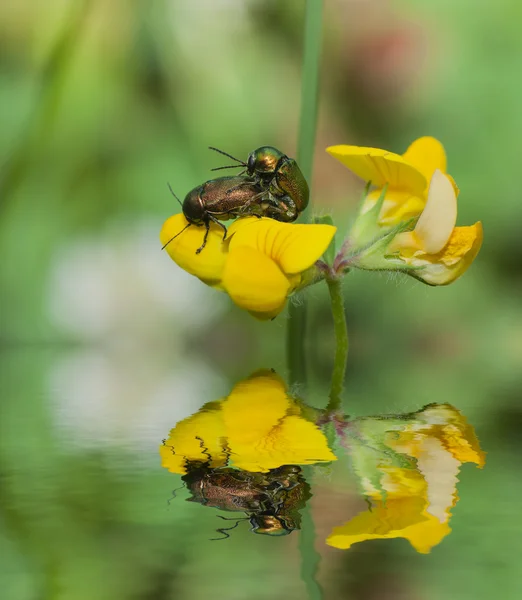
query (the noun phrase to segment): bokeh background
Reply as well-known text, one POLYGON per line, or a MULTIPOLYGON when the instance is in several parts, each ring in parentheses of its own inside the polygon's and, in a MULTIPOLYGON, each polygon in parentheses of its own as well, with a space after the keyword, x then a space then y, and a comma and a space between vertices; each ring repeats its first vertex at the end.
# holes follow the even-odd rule
MULTIPOLYGON (((210 177, 209 169, 225 163, 206 147, 212 144, 243 158, 254 148, 269 143, 295 156, 299 108, 304 2, 271 0, 49 0, 45 3, 5 0, 0 3, 0 353, 0 585, 8 600, 110 598, 303 598, 305 593, 299 570, 297 534, 276 541, 240 531, 219 548, 208 540, 216 526, 214 511, 182 500, 166 505, 180 478, 161 470, 157 448, 172 426, 208 401, 224 396, 235 381, 264 366, 285 374, 285 314, 270 323, 258 323, 223 296, 181 271, 160 249, 158 234, 163 220, 180 209, 166 188, 169 181, 179 197, 210 177)), ((332 215, 341 232, 350 224, 363 184, 324 152, 326 146, 339 143, 371 145, 401 153, 417 137, 431 134, 445 143, 450 171, 460 186, 459 225, 484 221, 484 247, 471 270, 449 288, 431 289, 411 279, 368 273, 350 274, 345 285, 350 346, 345 407, 350 414, 402 413, 432 402, 449 402, 461 409, 475 427, 489 458, 484 470, 463 469, 451 536, 428 556, 416 556, 405 541, 370 542, 345 552, 326 549, 324 515, 350 516, 362 501, 337 471, 319 477, 311 504, 322 561, 320 579, 331 598, 519 598, 522 594, 518 565, 522 525, 516 500, 522 490, 519 455, 522 370, 522 205, 518 180, 522 150, 522 37, 522 6, 517 0, 424 2, 373 0, 325 0, 320 106, 312 191, 313 213, 332 215)), ((309 291, 309 404, 325 406, 333 352, 333 337, 327 295, 318 285, 309 291)))

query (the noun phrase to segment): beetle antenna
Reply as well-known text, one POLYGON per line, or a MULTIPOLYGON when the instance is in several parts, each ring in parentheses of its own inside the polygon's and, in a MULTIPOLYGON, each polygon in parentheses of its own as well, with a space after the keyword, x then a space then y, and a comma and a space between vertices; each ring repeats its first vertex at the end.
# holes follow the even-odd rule
POLYGON ((181 207, 183 207, 182 203, 178 197, 177 196, 172 189, 171 184, 167 182, 168 187, 171 193, 175 198, 177 200, 181 207))
POLYGON ((229 158, 246 167, 247 165, 246 163, 221 150, 217 148, 213 147, 210 147, 208 148, 219 153, 229 158))
MULTIPOLYGON (((223 166, 215 168, 212 168, 211 171, 216 171, 225 169, 236 168, 240 168, 240 165, 231 165, 227 166, 223 166)), ((243 166, 242 164, 241 166, 243 166)))
POLYGON ((223 537, 217 538, 210 538, 210 541, 217 541, 226 539, 230 537, 230 536, 227 532, 237 527, 239 523, 246 519, 238 519, 235 524, 231 527, 225 528, 219 528, 215 530, 223 535, 223 537))
POLYGON ((167 502, 168 505, 175 499, 177 495, 176 492, 184 488, 186 486, 184 485, 181 486, 173 490, 172 491, 172 496, 167 502))
POLYGON ((162 250, 169 244, 189 227, 193 224, 192 223, 188 223, 181 231, 171 238, 162 246, 162 250))

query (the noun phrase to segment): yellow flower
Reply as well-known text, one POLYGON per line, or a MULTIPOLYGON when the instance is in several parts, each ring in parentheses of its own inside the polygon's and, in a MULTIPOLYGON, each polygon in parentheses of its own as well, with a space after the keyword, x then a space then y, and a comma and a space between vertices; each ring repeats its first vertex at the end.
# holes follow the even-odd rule
POLYGON ((250 471, 266 472, 284 465, 302 465, 337 460, 328 445, 324 435, 315 424, 306 419, 299 404, 289 396, 283 380, 271 371, 260 371, 235 386, 228 397, 220 401, 207 404, 196 414, 178 423, 171 431, 169 437, 160 448, 162 466, 174 473, 185 474, 187 461, 197 461, 208 462, 211 467, 223 466, 231 462, 239 469, 250 471))
POLYGON ((356 543, 374 539, 389 539, 401 537, 408 540, 419 553, 429 553, 432 547, 440 543, 444 537, 450 533, 451 529, 446 521, 440 521, 435 517, 426 512, 426 487, 420 475, 413 470, 410 484, 417 483, 419 490, 417 494, 408 495, 409 488, 405 488, 402 493, 397 489, 392 493, 387 492, 384 481, 383 486, 386 493, 386 498, 376 497, 372 498, 372 509, 361 513, 344 525, 336 528, 327 539, 327 544, 340 549, 347 549, 356 543))
POLYGON ((387 445, 418 460, 421 456, 423 451, 422 447, 428 437, 439 440, 447 451, 460 463, 474 463, 481 469, 485 463, 485 454, 481 449, 473 427, 467 421, 460 411, 448 404, 432 404, 413 414, 415 418, 402 427, 393 430, 387 437, 387 445))
POLYGON ((466 271, 479 252, 483 238, 482 224, 478 222, 471 226, 455 227, 457 216, 457 196, 452 182, 440 170, 436 170, 431 180, 426 205, 413 231, 400 233, 396 235, 388 248, 389 253, 398 251, 400 259, 407 265, 415 268, 410 274, 431 285, 445 285, 451 283, 466 271))
POLYGON ((427 553, 452 531, 449 525, 451 510, 458 500, 456 485, 461 463, 472 462, 482 467, 486 461, 473 429, 458 410, 449 405, 431 405, 405 419, 390 419, 368 418, 358 420, 357 440, 364 440, 361 445, 351 444, 352 457, 365 492, 372 502, 372 509, 361 513, 342 526, 335 528, 327 540, 329 545, 346 550, 355 543, 371 539, 406 538, 419 553, 427 553), (400 456, 406 461, 401 466, 400 456))
MULTIPOLYGON (((283 310, 288 296, 298 289, 305 281, 305 274, 323 254, 328 247, 336 231, 335 227, 322 224, 311 225, 283 223, 267 218, 246 217, 237 220, 229 227, 227 239, 223 242, 223 229, 211 222, 207 244, 200 254, 196 254, 196 249, 201 246, 205 227, 190 226, 165 247, 172 259, 182 268, 211 286, 227 292, 234 302, 257 318, 264 320, 273 318, 283 310)), ((187 222, 183 214, 171 216, 164 224, 160 234, 161 243, 165 244, 186 226, 187 222)))
POLYGON ((365 199, 362 209, 363 214, 372 208, 381 194, 383 187, 387 185, 386 196, 379 217, 379 224, 386 226, 391 226, 420 214, 426 203, 428 184, 436 169, 446 172, 446 156, 443 145, 435 138, 427 136, 415 140, 403 155, 375 148, 341 145, 326 148, 328 152, 364 180, 373 184, 374 188, 365 199))

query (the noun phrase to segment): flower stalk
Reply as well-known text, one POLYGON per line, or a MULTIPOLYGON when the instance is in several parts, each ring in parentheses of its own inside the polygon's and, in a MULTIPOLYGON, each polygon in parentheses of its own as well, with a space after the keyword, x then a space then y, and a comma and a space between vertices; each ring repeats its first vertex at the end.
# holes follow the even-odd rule
POLYGON ((343 390, 346 368, 349 344, 342 286, 342 280, 338 278, 329 278, 326 280, 330 296, 336 345, 330 392, 330 400, 327 409, 329 411, 334 411, 341 408, 341 394, 343 390))

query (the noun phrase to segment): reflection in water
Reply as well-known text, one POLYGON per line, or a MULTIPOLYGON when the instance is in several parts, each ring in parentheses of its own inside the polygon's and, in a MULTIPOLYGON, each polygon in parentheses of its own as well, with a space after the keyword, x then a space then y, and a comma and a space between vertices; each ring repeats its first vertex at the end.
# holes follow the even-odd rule
POLYGON ((160 449, 163 466, 174 473, 186 473, 186 461, 206 461, 212 467, 227 466, 231 461, 236 468, 256 472, 264 472, 289 464, 303 465, 337 460, 326 442, 326 437, 315 423, 318 413, 289 396, 286 386, 282 379, 272 371, 259 371, 236 385, 228 396, 221 401, 206 403, 198 413, 178 423, 160 449))
MULTIPOLYGON (((300 511, 311 496, 309 485, 305 482, 299 465, 316 464, 348 458, 370 508, 332 531, 325 542, 342 550, 364 540, 403 537, 420 553, 427 553, 449 533, 450 512, 458 500, 456 487, 461 464, 471 462, 482 468, 485 458, 473 429, 457 409, 447 404, 432 404, 414 413, 350 419, 334 411, 315 409, 290 396, 282 379, 272 371, 264 370, 237 384, 226 398, 206 404, 198 413, 178 423, 160 448, 162 466, 174 473, 180 474, 191 496, 190 501, 222 510, 245 513, 255 533, 283 535, 300 528, 300 511), (336 457, 330 446, 340 447, 336 457), (328 444, 326 431, 334 432, 328 444)), ((226 537, 228 528, 217 529, 226 537)), ((241 519, 233 519, 235 528, 241 519)))
MULTIPOLYGON (((271 535, 285 535, 300 527, 300 516, 298 510, 303 507, 310 496, 310 488, 302 476, 300 466, 285 466, 262 473, 251 472, 230 468, 212 468, 205 463, 188 463, 187 472, 182 478, 191 494, 190 501, 227 511, 238 511, 247 513, 252 529, 255 533, 271 535)), ((225 528, 217 529, 228 537, 225 528)))
POLYGON ((457 409, 447 404, 432 404, 417 412, 407 415, 363 418, 344 422, 340 419, 337 424, 343 446, 349 451, 354 469, 371 507, 342 526, 334 529, 326 542, 334 547, 346 549, 355 543, 371 539, 404 537, 419 553, 427 553, 449 533, 450 510, 458 500, 456 485, 461 464, 471 462, 483 467, 485 458, 473 429, 457 409))
POLYGON ((162 465, 172 472, 183 474, 183 479, 195 502, 229 511, 242 511, 247 513, 254 532, 272 535, 284 535, 300 527, 299 509, 303 507, 310 496, 308 484, 303 479, 299 465, 335 461, 336 457, 329 448, 325 435, 314 422, 319 413, 290 397, 282 379, 272 371, 264 370, 237 384, 225 399, 207 404, 196 414, 178 423, 160 448, 162 465))

